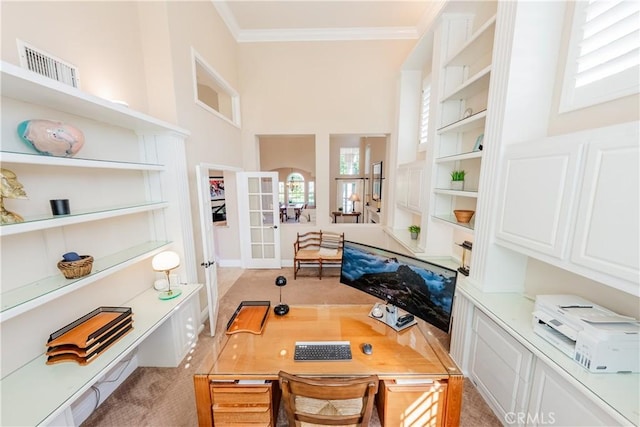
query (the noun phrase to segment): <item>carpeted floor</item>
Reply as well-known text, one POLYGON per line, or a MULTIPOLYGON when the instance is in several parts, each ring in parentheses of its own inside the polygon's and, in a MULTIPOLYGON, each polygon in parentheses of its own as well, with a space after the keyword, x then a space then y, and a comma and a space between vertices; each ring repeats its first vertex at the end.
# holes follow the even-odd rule
MULTIPOLYGON (((83 427, 100 426, 124 427, 129 426, 198 426, 192 378, 195 373, 204 372, 218 352, 225 337, 224 330, 227 321, 242 300, 270 300, 274 306, 278 302, 280 289, 273 284, 278 275, 286 276, 288 285, 282 288, 282 300, 289 304, 311 304, 358 303, 365 304, 377 302, 375 298, 356 290, 340 284, 337 278, 337 270, 320 280, 313 276, 312 268, 294 281, 291 267, 280 270, 245 270, 220 268, 219 273, 220 305, 215 337, 210 337, 208 321, 197 343, 178 368, 154 368, 140 367, 103 403, 93 413, 82 425, 83 427)), ((461 418, 461 426, 485 427, 502 426, 492 412, 469 380, 465 380, 461 418)), ((281 409, 277 427, 287 426, 281 409)), ((444 346, 448 348, 447 335, 437 334, 444 346)), ((374 410, 375 416, 371 423, 372 427, 380 426, 380 422, 374 410)), ((423 324, 420 328, 429 328, 423 324)))

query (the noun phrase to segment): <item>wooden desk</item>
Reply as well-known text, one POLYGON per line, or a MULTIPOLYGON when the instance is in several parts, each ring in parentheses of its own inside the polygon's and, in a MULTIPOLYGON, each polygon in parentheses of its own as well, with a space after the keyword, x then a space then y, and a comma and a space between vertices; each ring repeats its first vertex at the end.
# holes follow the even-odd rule
POLYGON ((334 218, 334 223, 337 223, 337 217, 354 217, 354 215, 356 219, 356 223, 358 223, 361 212, 354 212, 348 213, 337 211, 336 212, 332 212, 332 214, 334 218))
POLYGON ((368 315, 372 305, 303 305, 290 307, 290 312, 282 317, 275 316, 271 310, 262 335, 239 333, 228 337, 216 359, 202 366, 194 380, 199 426, 234 423, 239 425, 254 422, 275 426, 280 399, 277 373, 281 370, 300 375, 319 376, 361 376, 376 374, 381 379, 377 402, 380 418, 385 425, 392 426, 424 425, 458 426, 462 398, 463 376, 449 356, 433 336, 425 336, 416 325, 399 333, 368 315), (320 341, 325 340, 345 340, 351 342, 352 361, 294 362, 293 357, 295 341, 320 341), (365 342, 373 344, 373 355, 365 355, 359 347, 365 342), (401 384, 402 380, 424 380, 417 384, 401 384), (254 385, 255 380, 267 382, 254 385))

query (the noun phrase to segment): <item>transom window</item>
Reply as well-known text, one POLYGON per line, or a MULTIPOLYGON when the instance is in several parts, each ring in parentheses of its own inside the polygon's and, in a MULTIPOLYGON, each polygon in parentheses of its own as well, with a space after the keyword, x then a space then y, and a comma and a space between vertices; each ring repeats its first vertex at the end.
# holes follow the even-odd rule
POLYGON ((339 170, 341 175, 360 175, 359 167, 360 159, 359 160, 360 152, 360 147, 340 147, 340 159, 339 170))

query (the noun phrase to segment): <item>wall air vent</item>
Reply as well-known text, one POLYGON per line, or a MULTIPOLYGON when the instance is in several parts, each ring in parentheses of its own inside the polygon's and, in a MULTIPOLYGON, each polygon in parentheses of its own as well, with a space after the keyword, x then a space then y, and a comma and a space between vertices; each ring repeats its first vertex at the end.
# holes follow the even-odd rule
POLYGON ((18 40, 18 47, 20 58, 20 63, 22 67, 47 77, 77 88, 79 87, 79 80, 77 67, 59 59, 22 41, 18 40))

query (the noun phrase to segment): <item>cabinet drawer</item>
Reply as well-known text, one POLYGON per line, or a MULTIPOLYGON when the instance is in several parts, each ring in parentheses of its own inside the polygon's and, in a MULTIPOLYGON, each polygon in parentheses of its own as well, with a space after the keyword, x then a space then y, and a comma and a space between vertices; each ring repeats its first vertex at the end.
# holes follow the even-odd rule
POLYGON ((211 391, 212 401, 214 405, 227 405, 231 404, 236 405, 250 405, 269 404, 271 400, 271 386, 262 386, 258 387, 252 386, 243 386, 235 384, 231 386, 222 386, 215 384, 211 384, 211 391))
POLYGON ((436 382, 429 384, 397 384, 392 380, 382 380, 376 397, 379 416, 383 425, 404 427, 417 425, 424 426, 442 426, 446 398, 447 384, 436 382))
POLYGON ((213 404, 213 411, 214 425, 225 424, 234 424, 241 425, 254 424, 267 426, 271 424, 272 417, 271 416, 270 405, 219 405, 213 404))

